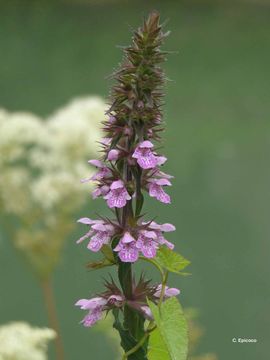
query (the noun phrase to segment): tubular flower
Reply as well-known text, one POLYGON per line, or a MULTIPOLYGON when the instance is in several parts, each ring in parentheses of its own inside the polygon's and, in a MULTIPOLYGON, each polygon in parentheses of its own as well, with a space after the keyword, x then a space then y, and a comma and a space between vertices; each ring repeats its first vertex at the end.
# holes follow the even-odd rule
POLYGON ((159 179, 150 179, 149 182, 148 186, 149 188, 149 194, 150 196, 155 198, 159 201, 166 204, 172 203, 169 195, 163 190, 163 186, 171 186, 171 182, 167 179, 166 178, 163 178, 159 179))
POLYGON ((122 180, 118 180, 111 183, 110 190, 107 195, 103 196, 105 200, 106 198, 109 208, 122 208, 126 205, 128 200, 131 200, 131 196, 129 194, 126 189, 123 181, 122 180))
POLYGON ((83 224, 90 225, 90 230, 82 237, 78 240, 77 239, 77 243, 81 243, 83 241, 87 239, 91 239, 90 240, 87 246, 88 249, 94 252, 96 252, 100 250, 104 244, 108 244, 111 239, 111 238, 114 233, 114 229, 113 225, 103 222, 105 221, 99 220, 92 220, 88 218, 82 218, 78 220, 78 222, 83 224))
POLYGON ((121 307, 124 300, 124 298, 120 295, 110 295, 107 299, 102 297, 97 297, 90 299, 82 299, 78 300, 75 304, 75 306, 79 306, 81 310, 88 310, 88 312, 81 322, 86 327, 91 327, 98 321, 102 318, 104 312, 114 307, 121 307))
POLYGON ((122 262, 130 262, 132 263, 137 261, 138 259, 139 253, 136 240, 132 237, 130 233, 126 232, 122 238, 120 240, 118 244, 114 249, 114 251, 118 252, 119 257, 122 262))
POLYGON ((158 159, 151 150, 154 146, 150 141, 144 141, 138 145, 135 150, 132 156, 133 158, 137 159, 137 162, 142 169, 151 169, 156 167, 158 163, 158 159))

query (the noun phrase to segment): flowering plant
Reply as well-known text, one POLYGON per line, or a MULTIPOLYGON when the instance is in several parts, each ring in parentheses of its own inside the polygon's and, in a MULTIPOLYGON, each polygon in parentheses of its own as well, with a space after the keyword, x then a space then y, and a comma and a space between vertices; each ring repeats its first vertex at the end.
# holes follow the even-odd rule
POLYGON ((168 160, 160 153, 156 144, 161 140, 160 134, 163 129, 161 105, 163 84, 165 79, 160 63, 165 60, 166 53, 159 48, 168 34, 163 32, 158 13, 153 12, 139 29, 134 34, 132 46, 125 48, 123 64, 114 74, 116 82, 111 94, 111 105, 107 112, 108 118, 104 123, 105 137, 101 140, 102 156, 99 160, 89 160, 89 165, 96 167, 96 173, 82 182, 95 181, 96 187, 93 192, 93 198, 103 197, 114 214, 113 218, 104 217, 94 220, 85 216, 77 221, 87 227, 87 232, 77 242, 88 241, 87 248, 93 252, 101 251, 104 257, 100 261, 91 263, 89 267, 94 269, 117 265, 119 286, 112 279, 105 284, 105 291, 90 299, 79 299, 75 305, 88 312, 82 321, 84 326, 91 327, 108 311, 112 311, 115 319, 114 326, 119 332, 124 353, 123 358, 128 360, 143 359, 155 360, 160 359, 187 359, 187 328, 182 309, 176 297, 181 290, 167 287, 168 272, 180 273, 190 263, 174 250, 174 245, 166 239, 164 233, 175 231, 174 225, 167 223, 161 224, 142 214, 145 192, 162 203, 168 204, 172 201, 164 189, 171 184, 171 176, 162 171, 161 166, 168 160), (137 280, 132 272, 132 265, 139 260, 144 260, 154 265, 161 274, 161 284, 153 284, 142 275, 137 280))

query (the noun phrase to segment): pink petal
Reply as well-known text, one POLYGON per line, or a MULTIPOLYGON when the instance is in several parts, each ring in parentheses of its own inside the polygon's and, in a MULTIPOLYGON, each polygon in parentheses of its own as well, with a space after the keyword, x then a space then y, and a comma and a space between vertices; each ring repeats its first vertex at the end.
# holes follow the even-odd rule
POLYGON ((152 239, 156 239, 157 237, 157 236, 156 232, 152 231, 150 231, 144 230, 143 232, 142 230, 143 235, 148 238, 152 239))
POLYGON ((108 121, 111 125, 112 124, 116 122, 116 118, 114 116, 110 115, 108 121))
POLYGON ((107 157, 108 160, 110 161, 114 161, 118 159, 119 157, 120 151, 116 149, 113 149, 109 151, 107 157))
POLYGON ((103 245, 103 241, 100 239, 96 238, 92 238, 88 244, 87 247, 88 249, 94 252, 98 252, 102 247, 103 245))
POLYGON ((87 217, 82 217, 84 218, 79 218, 81 219, 77 220, 78 223, 87 224, 85 225, 90 225, 94 223, 94 221, 87 217))
POLYGON ((135 246, 123 246, 122 250, 120 250, 119 255, 120 258, 122 262, 136 262, 138 259, 139 253, 135 246))
POLYGON ((161 202, 166 203, 171 203, 170 196, 164 192, 164 191, 161 186, 153 184, 150 184, 149 191, 149 195, 152 197, 154 197, 161 202))
POLYGON ((146 317, 147 319, 152 320, 153 320, 153 316, 151 311, 149 307, 145 305, 144 305, 140 307, 141 310, 146 317))
POLYGON ((102 318, 102 308, 98 309, 96 309, 93 311, 88 313, 81 322, 86 327, 92 327, 96 322, 102 318))
POLYGON ((93 233, 93 230, 92 229, 89 231, 83 236, 76 241, 77 245, 78 244, 89 238, 93 233))
POLYGON ((102 144, 106 146, 110 145, 110 144, 112 140, 112 138, 105 137, 101 139, 100 142, 102 144))
POLYGON ((165 239, 164 240, 163 244, 167 246, 169 249, 173 250, 175 246, 174 244, 165 239))
POLYGON ((92 193, 92 198, 95 199, 102 195, 100 188, 96 188, 92 193))
POLYGON ((125 232, 124 236, 121 238, 121 242, 125 244, 128 243, 134 242, 135 240, 131 235, 129 232, 125 232))
POLYGON ((122 180, 118 180, 113 182, 112 183, 110 187, 111 190, 119 189, 120 188, 124 188, 124 184, 122 180))
POLYGON ((164 164, 167 160, 168 159, 164 156, 158 156, 156 157, 157 161, 157 165, 159 165, 159 166, 164 164))
POLYGON ((175 231, 176 229, 174 225, 169 223, 165 223, 160 226, 160 230, 164 232, 168 232, 175 231))
POLYGON ((148 140, 144 141, 143 142, 139 144, 139 148, 152 148, 155 146, 148 140))
POLYGON ((166 178, 163 178, 155 180, 152 182, 156 184, 156 185, 165 186, 171 186, 171 182, 167 179, 166 178))
POLYGON ((78 300, 75 304, 75 306, 80 306, 80 308, 85 310, 94 309, 97 307, 105 305, 107 303, 106 299, 105 299, 101 297, 94 297, 96 298, 88 299, 82 299, 78 300))
POLYGON ((152 153, 145 156, 139 156, 137 159, 137 161, 139 165, 142 169, 151 169, 156 167, 157 163, 157 159, 152 153))
POLYGON ((180 290, 176 288, 169 288, 165 290, 165 294, 167 297, 171 297, 176 296, 180 294, 180 290))
POLYGON ((143 254, 146 258, 152 258, 156 256, 156 247, 151 241, 151 245, 150 243, 148 244, 144 244, 144 245, 141 250, 143 254))
POLYGON ((98 168, 100 168, 104 167, 104 165, 100 160, 92 159, 94 160, 89 160, 88 163, 98 168))
POLYGON ((107 230, 106 227, 103 223, 94 223, 96 224, 92 225, 92 229, 100 231, 105 231, 107 230))

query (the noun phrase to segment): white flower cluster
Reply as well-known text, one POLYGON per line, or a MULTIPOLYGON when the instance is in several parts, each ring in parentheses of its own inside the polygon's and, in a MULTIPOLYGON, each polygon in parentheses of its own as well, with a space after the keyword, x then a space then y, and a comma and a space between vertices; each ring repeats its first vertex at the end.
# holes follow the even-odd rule
POLYGON ((47 119, 42 119, 32 114, 26 113, 10 113, 4 110, 0 110, 0 169, 1 173, 0 186, 0 197, 3 203, 2 207, 7 212, 22 214, 29 206, 28 202, 37 201, 36 205, 46 210, 58 205, 63 200, 68 201, 71 194, 75 197, 80 195, 85 187, 79 186, 78 178, 89 175, 90 169, 86 164, 86 159, 97 153, 97 140, 101 137, 100 124, 103 119, 106 105, 103 100, 97 97, 87 97, 74 100, 66 106, 60 109, 47 119), (23 200, 26 196, 27 201, 23 200))
POLYGON ((44 252, 57 262, 57 254, 47 254, 50 250, 59 251, 60 245, 70 229, 71 215, 85 201, 85 191, 89 191, 89 186, 80 184, 80 178, 91 176, 91 169, 87 164, 88 159, 96 156, 98 152, 98 140, 101 136, 101 123, 105 118, 106 104, 100 97, 89 97, 77 98, 45 119, 26 112, 20 112, 12 113, 0 108, 0 207, 3 214, 16 217, 21 228, 10 226, 15 243, 18 248, 26 252, 33 251, 26 255, 32 263, 35 256, 40 256, 41 260, 34 262, 42 267, 40 262, 45 261, 44 252), (47 249, 42 245, 40 248, 40 241, 45 237, 47 241, 47 249), (55 242, 51 247, 50 242, 55 242))
POLYGON ((0 326, 0 360, 47 360, 47 354, 48 342, 52 340, 57 336, 54 330, 47 328, 43 328, 31 327, 28 323, 22 322, 13 322, 8 324, 0 326))

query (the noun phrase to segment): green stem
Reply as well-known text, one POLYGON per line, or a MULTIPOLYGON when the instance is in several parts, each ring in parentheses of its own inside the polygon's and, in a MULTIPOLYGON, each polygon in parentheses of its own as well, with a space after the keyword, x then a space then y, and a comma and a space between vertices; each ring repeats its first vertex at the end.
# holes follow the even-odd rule
POLYGON ((162 285, 160 298, 158 304, 159 309, 161 305, 162 304, 165 292, 165 289, 168 277, 168 271, 165 271, 164 274, 162 281, 162 285))
POLYGON ((149 336, 151 332, 155 330, 156 328, 156 324, 155 326, 153 322, 150 322, 146 331, 144 335, 133 348, 128 351, 123 355, 122 360, 125 360, 129 358, 127 357, 133 354, 142 347, 145 342, 149 336))
POLYGON ((160 273, 162 281, 162 283, 165 275, 164 271, 161 266, 158 265, 155 261, 150 258, 142 257, 144 256, 139 256, 139 260, 140 259, 144 261, 148 262, 156 267, 160 273))

